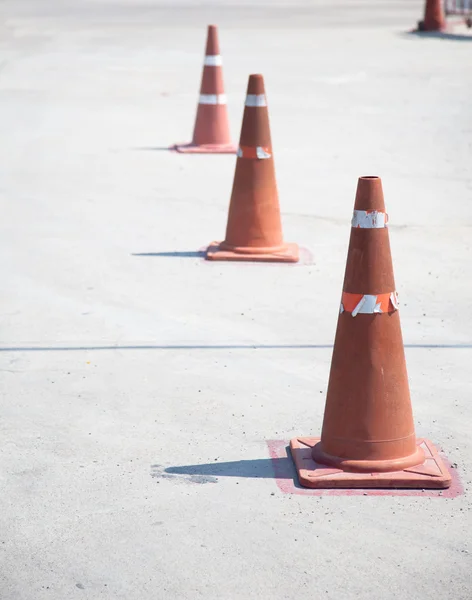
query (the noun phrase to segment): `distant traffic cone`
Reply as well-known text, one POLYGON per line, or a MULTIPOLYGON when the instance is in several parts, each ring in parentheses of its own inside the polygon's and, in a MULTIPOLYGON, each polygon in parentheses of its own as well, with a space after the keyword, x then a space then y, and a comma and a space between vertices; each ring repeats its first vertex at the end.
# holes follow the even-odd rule
POLYGON ((446 25, 446 21, 445 19, 442 0, 426 0, 425 7, 424 19, 418 23, 418 31, 440 31, 445 29, 446 25))
POLYGON ((321 438, 298 438, 291 440, 291 448, 301 484, 308 487, 327 488, 337 487, 352 488, 380 487, 393 488, 449 488, 451 478, 433 445, 429 441, 415 438, 415 434, 391 257, 381 180, 376 177, 361 177, 358 182, 340 311, 333 353, 321 438))
POLYGON ((297 262, 299 257, 298 245, 285 243, 283 238, 270 132, 268 112, 263 79, 262 75, 250 75, 249 79, 235 173, 229 211, 225 240, 221 243, 213 242, 207 250, 206 259, 213 260, 282 262, 297 262))
POLYGON ((171 148, 182 153, 236 153, 236 146, 231 142, 222 70, 222 59, 220 54, 217 29, 216 25, 209 25, 208 30, 204 63, 199 100, 192 142, 188 144, 176 144, 171 148))

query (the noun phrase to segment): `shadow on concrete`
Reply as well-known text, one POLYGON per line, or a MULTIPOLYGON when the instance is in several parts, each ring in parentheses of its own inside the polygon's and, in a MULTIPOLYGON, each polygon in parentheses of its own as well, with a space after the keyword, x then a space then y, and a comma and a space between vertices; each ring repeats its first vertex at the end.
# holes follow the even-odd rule
MULTIPOLYGON (((234 264, 243 265, 262 266, 265 268, 282 267, 287 268, 291 268, 309 266, 314 264, 313 256, 309 250, 299 246, 299 261, 296 263, 281 263, 276 261, 272 262, 261 262, 256 260, 246 261, 228 261, 234 264)), ((210 246, 205 246, 196 251, 173 251, 153 252, 131 253, 131 256, 142 257, 187 258, 200 258, 205 259, 207 250, 215 244, 210 244, 210 246)), ((214 261, 207 261, 210 264, 214 261)))
POLYGON ((171 146, 167 146, 163 147, 156 146, 154 147, 136 147, 132 148, 132 150, 139 151, 164 151, 175 152, 175 148, 171 146))
POLYGON ((234 462, 220 462, 216 461, 212 463, 169 467, 163 471, 168 474, 192 476, 221 477, 289 479, 297 482, 296 470, 291 459, 287 457, 280 458, 273 458, 233 461, 234 462))
POLYGON ((169 257, 192 258, 205 258, 205 251, 168 251, 166 252, 160 252, 138 253, 132 253, 132 256, 147 257, 169 257))
POLYGON ((421 31, 415 30, 413 31, 405 32, 400 34, 401 37, 410 38, 414 37, 419 38, 436 39, 449 41, 468 42, 472 42, 472 35, 458 34, 447 32, 421 31))

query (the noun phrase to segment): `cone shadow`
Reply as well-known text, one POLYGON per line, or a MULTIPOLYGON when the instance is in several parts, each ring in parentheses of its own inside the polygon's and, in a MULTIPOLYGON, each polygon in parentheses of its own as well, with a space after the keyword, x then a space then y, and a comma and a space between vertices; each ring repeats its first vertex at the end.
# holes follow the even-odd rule
POLYGON ((472 35, 456 34, 444 31, 425 31, 414 30, 410 31, 401 33, 401 37, 408 38, 417 37, 415 38, 435 39, 447 41, 472 42, 472 35))
POLYGON ((137 147, 133 148, 133 150, 138 151, 163 151, 174 152, 175 148, 172 146, 165 146, 163 147, 157 146, 153 147, 137 147))
POLYGON ((205 258, 205 251, 170 251, 168 252, 132 253, 132 256, 145 257, 163 257, 186 258, 205 258))
POLYGON ((189 465, 169 467, 163 470, 167 474, 177 475, 221 477, 253 478, 274 479, 288 479, 296 483, 296 473, 292 461, 287 457, 273 458, 234 461, 232 462, 216 462, 204 464, 189 465))

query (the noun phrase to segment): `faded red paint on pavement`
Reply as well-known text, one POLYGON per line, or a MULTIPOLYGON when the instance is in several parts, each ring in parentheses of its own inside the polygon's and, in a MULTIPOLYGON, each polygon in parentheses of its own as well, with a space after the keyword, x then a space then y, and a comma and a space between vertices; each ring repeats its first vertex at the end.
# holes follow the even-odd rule
POLYGON ((267 444, 272 462, 276 484, 280 491, 287 494, 310 496, 413 496, 447 498, 456 498, 464 493, 457 470, 443 454, 442 457, 452 476, 452 484, 448 489, 438 490, 384 489, 310 489, 301 487, 298 481, 297 474, 288 450, 289 442, 284 440, 267 440, 267 444))

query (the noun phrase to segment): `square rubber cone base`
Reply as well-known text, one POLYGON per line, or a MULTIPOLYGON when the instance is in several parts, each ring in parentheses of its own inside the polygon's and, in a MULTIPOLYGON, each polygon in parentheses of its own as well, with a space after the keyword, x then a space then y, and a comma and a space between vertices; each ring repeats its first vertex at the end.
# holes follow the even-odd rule
POLYGON ((290 441, 291 452, 301 486, 311 488, 402 488, 425 489, 443 489, 451 486, 452 478, 434 446, 430 441, 418 438, 417 443, 424 451, 426 460, 423 464, 400 471, 384 473, 354 473, 318 464, 312 458, 312 448, 319 442, 321 438, 295 438, 290 441))
POLYGON ((287 244, 285 250, 279 252, 260 254, 262 253, 242 253, 226 250, 221 250, 218 242, 212 242, 207 249, 205 257, 207 260, 220 261, 235 261, 258 262, 271 262, 294 263, 299 262, 299 248, 297 244, 287 244))
POLYGON ((237 146, 233 144, 215 144, 197 145, 191 143, 187 144, 177 144, 173 145, 168 149, 175 151, 179 153, 183 153, 216 154, 235 154, 237 150, 237 146))

